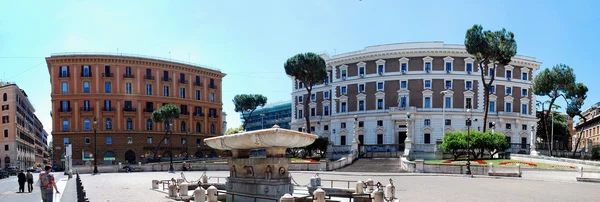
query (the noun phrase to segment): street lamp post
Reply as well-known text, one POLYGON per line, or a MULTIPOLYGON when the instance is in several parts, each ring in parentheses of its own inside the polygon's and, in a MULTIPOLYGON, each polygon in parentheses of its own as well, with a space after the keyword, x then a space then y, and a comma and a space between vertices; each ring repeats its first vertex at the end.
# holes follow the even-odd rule
POLYGON ((264 118, 265 114, 263 113, 260 114, 261 118, 261 129, 264 129, 264 118))
MULTIPOLYGON (((496 123, 494 122, 492 122, 491 125, 491 127, 490 127, 492 131, 492 134, 496 133, 495 132, 496 123)), ((510 142, 509 143, 510 145, 510 142)))
POLYGON ((467 113, 469 113, 469 116, 466 121, 467 131, 467 139, 466 137, 467 143, 467 152, 466 173, 467 175, 471 175, 470 162, 470 127, 472 123, 471 117, 472 118, 471 110, 469 109, 467 109, 467 113))
POLYGON ((93 118, 94 126, 94 168, 93 173, 94 175, 98 173, 97 162, 97 135, 96 131, 97 125, 97 118, 95 117, 93 118))
POLYGON ((446 100, 446 94, 449 92, 446 90, 440 92, 442 95, 443 100, 442 117, 442 131, 441 129, 442 135, 442 139, 445 134, 445 124, 446 126, 445 117, 446 100))
MULTIPOLYGON (((169 138, 170 148, 170 166, 169 171, 170 173, 174 173, 173 160, 173 155, 172 140, 171 142, 169 138)), ((168 137, 171 137, 172 135, 172 129, 173 123, 169 123, 169 128, 167 129, 167 133, 168 137)))

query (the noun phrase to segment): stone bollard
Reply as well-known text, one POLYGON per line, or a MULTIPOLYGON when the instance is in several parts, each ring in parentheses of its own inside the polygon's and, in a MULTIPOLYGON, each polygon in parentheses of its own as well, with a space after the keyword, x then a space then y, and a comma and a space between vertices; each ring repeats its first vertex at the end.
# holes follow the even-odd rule
POLYGON ((171 197, 177 197, 176 185, 172 184, 168 186, 168 196, 171 197))
POLYGON ((205 171, 201 177, 201 180, 202 184, 207 184, 208 182, 208 178, 206 174, 206 173, 205 171))
POLYGON ((367 193, 372 193, 374 190, 374 183, 372 179, 369 179, 366 181, 367 185, 367 193))
POLYGON ((520 164, 516 164, 517 168, 517 170, 520 177, 521 174, 521 168, 520 164))
POLYGON ((289 194, 286 193, 285 195, 280 198, 280 202, 294 202, 295 200, 295 198, 289 194))
POLYGON ((489 163, 488 166, 488 173, 494 173, 494 170, 493 163, 489 163))
POLYGON ((206 189, 205 191, 202 187, 198 186, 194 191, 194 198, 195 202, 206 202, 206 189))
POLYGON ((385 194, 384 194, 386 198, 391 199, 395 198, 395 186, 391 184, 388 184, 385 188, 385 194))
POLYGON ((325 193, 326 195, 325 191, 320 188, 319 188, 313 192, 313 196, 314 202, 325 202, 325 193))
POLYGON ((584 170, 583 166, 581 166, 579 172, 580 178, 583 178, 583 168, 584 170))
POLYGON ((179 192, 179 196, 188 196, 188 184, 184 183, 183 182, 180 186, 179 192))
POLYGON ((315 188, 320 187, 321 187, 321 179, 317 173, 315 176, 311 177, 310 182, 311 187, 315 188))
POLYGON ((363 181, 357 181, 355 189, 355 194, 362 194, 364 193, 364 189, 363 188, 364 184, 363 181))
POLYGON ((158 189, 158 185, 159 181, 157 180, 152 180, 152 189, 158 189))
POLYGON ((374 191, 371 195, 373 199, 373 202, 384 202, 384 194, 383 190, 379 189, 378 189, 374 191))
POLYGON ((176 180, 177 184, 182 184, 184 181, 184 179, 178 179, 176 180))
POLYGON ((207 202, 217 202, 218 191, 216 187, 212 186, 210 186, 207 190, 207 202))

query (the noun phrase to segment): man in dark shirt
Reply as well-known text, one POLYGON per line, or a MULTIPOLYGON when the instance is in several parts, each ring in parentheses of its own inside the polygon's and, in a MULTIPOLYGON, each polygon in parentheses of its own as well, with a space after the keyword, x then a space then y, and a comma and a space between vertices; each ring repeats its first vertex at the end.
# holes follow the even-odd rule
POLYGON ((24 193, 24 185, 26 181, 27 177, 26 176, 23 172, 23 170, 20 170, 20 171, 17 176, 18 177, 19 189, 19 193, 24 193))

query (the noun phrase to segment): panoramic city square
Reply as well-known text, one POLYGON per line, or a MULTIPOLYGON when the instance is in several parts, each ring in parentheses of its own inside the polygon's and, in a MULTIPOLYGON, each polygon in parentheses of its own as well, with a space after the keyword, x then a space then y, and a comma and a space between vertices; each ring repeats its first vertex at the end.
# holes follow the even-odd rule
POLYGON ((600 165, 600 93, 593 61, 596 53, 600 2, 516 1, 493 2, 470 0, 444 1, 344 0, 271 1, 64 1, 56 2, 3 2, 0 14, 0 117, 0 201, 84 202, 88 201, 305 202, 361 201, 378 202, 405 201, 599 201, 600 165))

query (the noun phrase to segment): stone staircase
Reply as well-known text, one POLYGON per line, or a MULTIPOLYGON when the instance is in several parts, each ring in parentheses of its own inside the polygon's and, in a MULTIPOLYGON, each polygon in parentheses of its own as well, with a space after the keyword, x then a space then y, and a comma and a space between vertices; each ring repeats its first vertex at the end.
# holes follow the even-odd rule
POLYGON ((334 171, 337 172, 361 172, 382 173, 393 173, 406 172, 401 170, 400 162, 400 158, 360 158, 352 164, 334 171))

